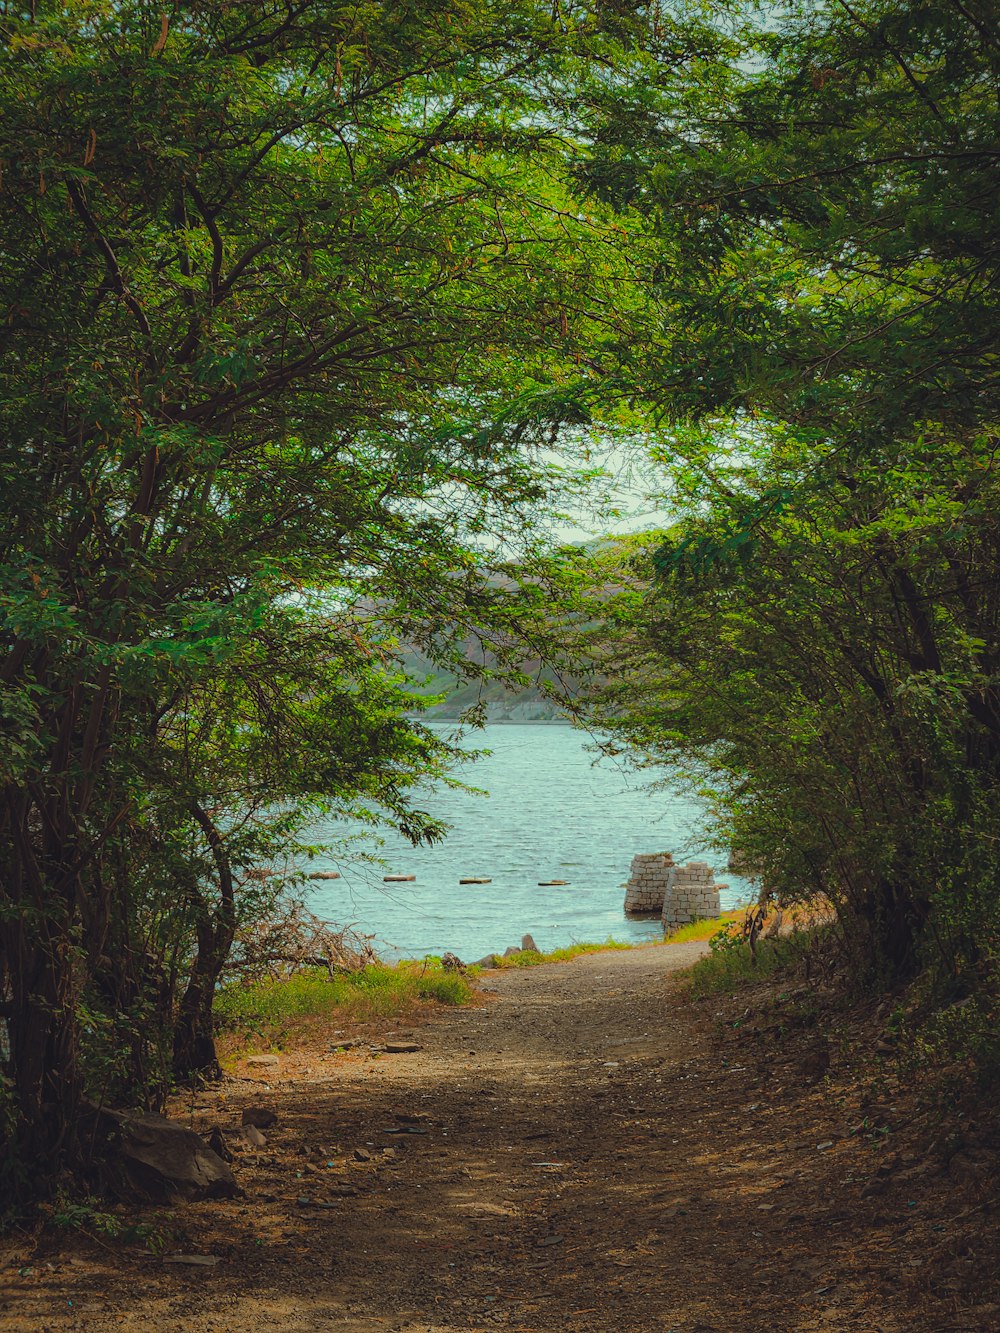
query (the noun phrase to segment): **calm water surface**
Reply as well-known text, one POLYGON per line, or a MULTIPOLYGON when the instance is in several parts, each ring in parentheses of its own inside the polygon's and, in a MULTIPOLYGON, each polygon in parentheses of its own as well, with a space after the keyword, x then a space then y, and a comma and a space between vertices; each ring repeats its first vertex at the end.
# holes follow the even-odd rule
MULTIPOLYGON (((631 857, 638 852, 672 851, 678 859, 704 859, 716 864, 716 876, 730 883, 722 904, 729 907, 749 894, 749 886, 699 847, 700 807, 693 799, 644 789, 644 779, 603 758, 595 765, 589 737, 567 725, 497 724, 475 734, 469 748, 488 748, 492 754, 464 768, 462 780, 489 791, 488 797, 432 788, 419 803, 454 826, 443 844, 415 849, 395 833, 383 834, 382 867, 327 858, 314 860, 310 868, 340 870, 342 879, 316 885, 308 904, 316 914, 376 936, 381 953, 414 957, 451 950, 467 961, 518 942, 529 931, 543 950, 579 941, 652 939, 659 935, 658 922, 626 920, 622 906, 631 857), (416 874, 414 883, 384 884, 383 874, 416 874), (490 876, 489 885, 463 886, 457 881, 466 876, 490 876), (565 887, 540 887, 538 880, 568 880, 565 887)), ((348 830, 330 823, 316 829, 317 839, 334 838, 348 830)))

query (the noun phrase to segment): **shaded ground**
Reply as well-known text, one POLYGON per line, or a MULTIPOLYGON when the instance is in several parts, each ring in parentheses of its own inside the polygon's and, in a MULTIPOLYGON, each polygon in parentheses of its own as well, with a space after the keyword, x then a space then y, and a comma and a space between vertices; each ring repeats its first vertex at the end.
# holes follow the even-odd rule
POLYGON ((445 1013, 411 1030, 417 1052, 375 1055, 366 1044, 336 1054, 324 1043, 199 1097, 186 1111, 197 1129, 236 1131, 243 1106, 270 1106, 280 1117, 262 1149, 242 1153, 235 1166, 247 1198, 175 1209, 172 1249, 220 1260, 202 1268, 167 1262, 137 1249, 103 1248, 84 1242, 54 1252, 26 1245, 0 1256, 0 1329, 27 1329, 258 1330, 472 1330, 489 1328, 748 1333, 850 1329, 863 1333, 969 1333, 1000 1328, 1000 1309, 969 1273, 996 1263, 993 1158, 974 1146, 910 1156, 892 1129, 893 1101, 906 1093, 887 1073, 884 1105, 858 1104, 857 1084, 837 1046, 808 1032, 777 1037, 739 1002, 680 998, 673 973, 705 948, 694 944, 583 956, 570 963, 486 975, 483 1006, 445 1013))

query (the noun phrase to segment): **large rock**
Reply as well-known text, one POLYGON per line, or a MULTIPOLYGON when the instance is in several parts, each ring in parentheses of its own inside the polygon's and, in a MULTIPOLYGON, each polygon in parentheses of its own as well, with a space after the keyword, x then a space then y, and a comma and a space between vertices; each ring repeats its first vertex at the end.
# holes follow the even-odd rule
POLYGON ((226 1198, 238 1195, 241 1191, 227 1163, 192 1130, 158 1115, 125 1113, 103 1110, 97 1113, 99 1130, 105 1139, 105 1160, 120 1185, 130 1192, 156 1202, 171 1202, 209 1198, 226 1198))

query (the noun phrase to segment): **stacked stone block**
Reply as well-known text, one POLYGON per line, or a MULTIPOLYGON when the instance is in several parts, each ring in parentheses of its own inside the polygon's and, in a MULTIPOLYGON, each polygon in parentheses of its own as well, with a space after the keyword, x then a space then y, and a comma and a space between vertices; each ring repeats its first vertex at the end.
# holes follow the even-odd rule
POLYGON ((626 915, 662 915, 666 893, 674 866, 672 854, 668 853, 640 854, 633 857, 630 872, 630 877, 627 883, 624 908, 626 915))
POLYGON ((706 862, 695 861, 674 868, 670 883, 665 894, 662 912, 662 923, 665 930, 669 930, 697 919, 717 917, 720 913, 720 891, 729 885, 715 884, 713 871, 706 862))
POLYGON ((638 854, 632 860, 629 880, 626 885, 625 910, 627 915, 660 915, 665 931, 697 919, 717 917, 720 913, 720 891, 729 887, 725 884, 715 884, 713 871, 706 862, 696 861, 678 866, 670 853, 638 854))

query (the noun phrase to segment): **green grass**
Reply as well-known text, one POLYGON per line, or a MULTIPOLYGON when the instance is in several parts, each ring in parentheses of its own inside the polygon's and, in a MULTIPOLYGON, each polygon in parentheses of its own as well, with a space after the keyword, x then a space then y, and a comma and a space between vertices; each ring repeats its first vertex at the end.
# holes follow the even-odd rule
POLYGON ((473 998, 473 989, 459 973, 443 970, 433 959, 422 963, 376 964, 354 973, 331 977, 321 967, 300 972, 285 979, 263 981, 249 986, 235 983, 220 989, 214 1007, 221 1028, 248 1037, 254 1033, 280 1046, 292 1026, 311 1020, 326 1018, 355 1022, 404 1014, 424 1000, 452 1006, 466 1004, 473 998))
POLYGON ((568 961, 580 955, 608 951, 628 950, 638 946, 631 943, 616 940, 610 937, 603 942, 580 943, 546 952, 531 950, 522 950, 507 957, 496 955, 496 967, 502 969, 532 967, 546 963, 568 961))
POLYGON ((619 941, 610 936, 603 942, 580 943, 546 952, 529 950, 521 951, 506 958, 498 955, 496 966, 503 969, 528 967, 553 962, 567 961, 580 955, 606 951, 623 950, 681 942, 708 940, 719 932, 722 925, 743 920, 744 908, 724 913, 718 918, 702 919, 681 927, 662 940, 647 940, 640 943, 619 941))

